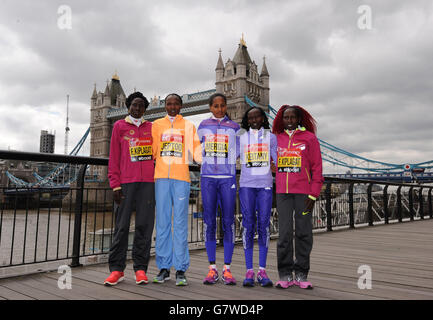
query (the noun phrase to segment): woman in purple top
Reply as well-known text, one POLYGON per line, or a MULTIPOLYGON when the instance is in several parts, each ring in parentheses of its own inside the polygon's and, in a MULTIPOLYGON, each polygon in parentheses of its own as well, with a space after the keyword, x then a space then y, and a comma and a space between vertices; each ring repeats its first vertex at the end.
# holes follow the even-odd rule
POLYGON ((209 262, 209 271, 203 282, 205 284, 215 284, 219 278, 216 263, 216 217, 218 202, 220 206, 222 223, 224 251, 224 268, 222 274, 222 281, 228 285, 235 285, 236 281, 231 272, 230 267, 233 254, 235 237, 234 232, 235 220, 234 216, 236 207, 236 165, 238 141, 237 133, 240 128, 239 124, 231 120, 227 114, 227 99, 222 93, 215 93, 209 99, 209 106, 212 117, 201 122, 198 128, 198 133, 202 146, 203 161, 201 167, 201 183, 205 245, 209 262))
POLYGON ((243 237, 243 242, 247 272, 243 285, 246 286, 254 286, 255 282, 255 274, 253 268, 253 251, 255 228, 257 222, 259 253, 259 270, 257 274, 257 281, 262 286, 273 286, 272 282, 266 274, 266 261, 270 235, 269 228, 273 194, 273 181, 271 169, 271 159, 275 164, 277 160, 277 140, 275 135, 271 133, 269 123, 265 113, 260 107, 252 107, 246 111, 241 124, 239 154, 241 166, 241 170, 239 196, 242 215, 243 237))

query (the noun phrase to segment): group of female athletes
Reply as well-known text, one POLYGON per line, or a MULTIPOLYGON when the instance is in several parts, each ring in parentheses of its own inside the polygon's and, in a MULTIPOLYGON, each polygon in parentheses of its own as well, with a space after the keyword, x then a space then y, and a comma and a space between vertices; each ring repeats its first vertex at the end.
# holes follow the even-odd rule
POLYGON ((230 119, 227 113, 227 99, 223 94, 215 93, 209 99, 211 117, 202 121, 197 130, 193 124, 181 116, 182 98, 176 94, 169 94, 165 100, 166 116, 151 123, 142 119, 149 102, 140 92, 135 92, 126 99, 129 116, 115 123, 112 134, 109 163, 109 180, 117 206, 115 231, 109 258, 110 275, 105 281, 105 285, 114 285, 123 280, 128 242, 129 224, 132 211, 136 211, 135 231, 132 255, 136 284, 148 283, 147 272, 156 209, 156 230, 155 255, 159 274, 153 279, 153 283, 162 283, 169 279, 171 266, 176 269, 176 285, 187 285, 185 273, 189 266, 188 239, 188 210, 190 186, 189 165, 193 160, 201 165, 201 193, 202 197, 205 246, 209 262, 209 270, 202 283, 210 285, 217 283, 221 279, 226 285, 235 285, 236 281, 230 269, 234 248, 235 236, 234 219, 237 193, 239 196, 243 231, 242 235, 246 269, 243 285, 250 287, 256 283, 265 287, 274 285, 266 272, 266 263, 270 237, 270 222, 274 184, 279 226, 279 236, 277 244, 278 280, 275 287, 284 289, 294 285, 304 288, 312 288, 312 284, 307 278, 310 267, 310 254, 313 242, 312 229, 312 211, 323 184, 322 163, 319 143, 316 137, 316 123, 312 116, 300 106, 282 105, 273 121, 272 130, 265 112, 259 106, 247 109, 240 125, 230 119), (218 206, 220 206, 224 249, 224 266, 220 276, 216 263, 216 220, 218 206), (258 237, 259 257, 257 274, 253 266, 253 249, 256 230, 258 237), (239 159, 241 169, 238 191, 236 175, 236 164, 239 159))

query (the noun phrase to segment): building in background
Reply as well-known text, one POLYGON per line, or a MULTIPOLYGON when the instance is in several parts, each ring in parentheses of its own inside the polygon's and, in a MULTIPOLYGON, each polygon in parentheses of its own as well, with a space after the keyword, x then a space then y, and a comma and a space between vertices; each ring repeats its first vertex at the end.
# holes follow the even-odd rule
POLYGON ((233 60, 229 58, 224 66, 220 49, 217 65, 215 70, 216 74, 216 92, 225 94, 227 98, 227 112, 233 121, 240 123, 245 112, 250 106, 245 102, 245 97, 247 97, 268 113, 269 97, 269 75, 264 57, 261 72, 259 73, 257 64, 250 58, 245 41, 242 36, 233 60))
POLYGON ((49 132, 45 130, 41 130, 40 141, 40 152, 43 153, 54 153, 55 147, 55 134, 49 133, 49 132))

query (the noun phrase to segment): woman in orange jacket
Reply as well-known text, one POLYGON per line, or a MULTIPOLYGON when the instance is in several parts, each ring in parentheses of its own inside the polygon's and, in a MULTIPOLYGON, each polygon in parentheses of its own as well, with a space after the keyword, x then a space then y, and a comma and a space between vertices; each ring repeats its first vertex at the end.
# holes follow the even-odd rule
POLYGON ((174 266, 176 273, 176 285, 187 285, 185 273, 189 266, 188 235, 188 212, 190 189, 190 180, 189 165, 194 160, 201 164, 201 148, 199 139, 194 125, 179 114, 182 106, 182 98, 176 94, 169 94, 165 100, 165 106, 167 113, 165 117, 154 121, 152 128, 153 147, 154 157, 156 161, 155 168, 156 226, 156 238, 155 249, 157 266, 160 270, 159 274, 154 278, 153 282, 162 283, 170 278, 170 268, 174 266), (172 233, 172 215, 173 217, 173 236, 172 233))

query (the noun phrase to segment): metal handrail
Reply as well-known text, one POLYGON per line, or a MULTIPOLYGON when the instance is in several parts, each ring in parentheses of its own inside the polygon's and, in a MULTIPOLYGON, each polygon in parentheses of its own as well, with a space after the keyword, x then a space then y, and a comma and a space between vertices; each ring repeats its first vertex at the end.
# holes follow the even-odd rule
MULTIPOLYGON (((348 185, 348 201, 349 205, 348 212, 349 228, 355 228, 356 221, 355 216, 355 196, 359 197, 354 191, 354 184, 363 184, 367 186, 366 193, 362 194, 362 197, 366 198, 367 208, 367 224, 371 226, 375 223, 373 215, 373 201, 377 204, 373 197, 372 189, 373 185, 380 185, 384 186, 381 200, 383 204, 384 221, 387 225, 390 220, 390 208, 388 205, 389 196, 388 187, 393 186, 397 187, 396 196, 396 217, 400 223, 403 221, 403 209, 402 188, 409 188, 409 194, 408 200, 406 200, 410 221, 414 220, 416 214, 415 205, 419 205, 419 216, 422 220, 426 217, 426 213, 424 209, 426 203, 429 217, 433 219, 433 213, 432 194, 433 186, 407 183, 398 183, 386 181, 373 181, 369 180, 331 177, 324 177, 324 191, 319 200, 325 207, 323 211, 326 217, 326 224, 320 227, 332 232, 337 223, 335 223, 336 215, 333 208, 333 198, 334 198, 332 186, 336 184, 343 184, 348 185), (422 190, 428 190, 426 200, 422 195, 422 190), (414 196, 415 190, 418 190, 418 198, 418 202, 414 196)), ((72 255, 67 254, 67 259, 72 259, 71 266, 80 266, 79 259, 85 255, 84 249, 82 254, 80 254, 80 248, 84 243, 81 238, 81 232, 83 213, 83 204, 85 185, 85 174, 88 165, 108 166, 108 158, 101 158, 51 154, 0 150, 0 159, 29 161, 66 163, 80 165, 77 181, 76 189, 73 226, 72 255)), ((197 165, 190 165, 190 172, 199 172, 201 168, 197 165)), ((40 197, 41 193, 46 192, 46 187, 37 188, 40 197)), ((36 249, 35 251, 35 263, 50 261, 53 260, 36 261, 36 249)), ((194 189, 196 198, 200 188, 194 189)), ((0 219, 0 240, 1 238, 1 221, 0 219)), ((278 227, 278 223, 275 219, 276 230, 278 227)), ((12 252, 11 255, 11 266, 16 264, 12 264, 12 252)), ((15 200, 15 207, 17 204, 17 197, 15 200)), ((102 190, 109 191, 108 187, 102 190)), ((23 254, 23 262, 20 264, 25 264, 23 254)), ((236 174, 240 174, 239 168, 236 174)))

